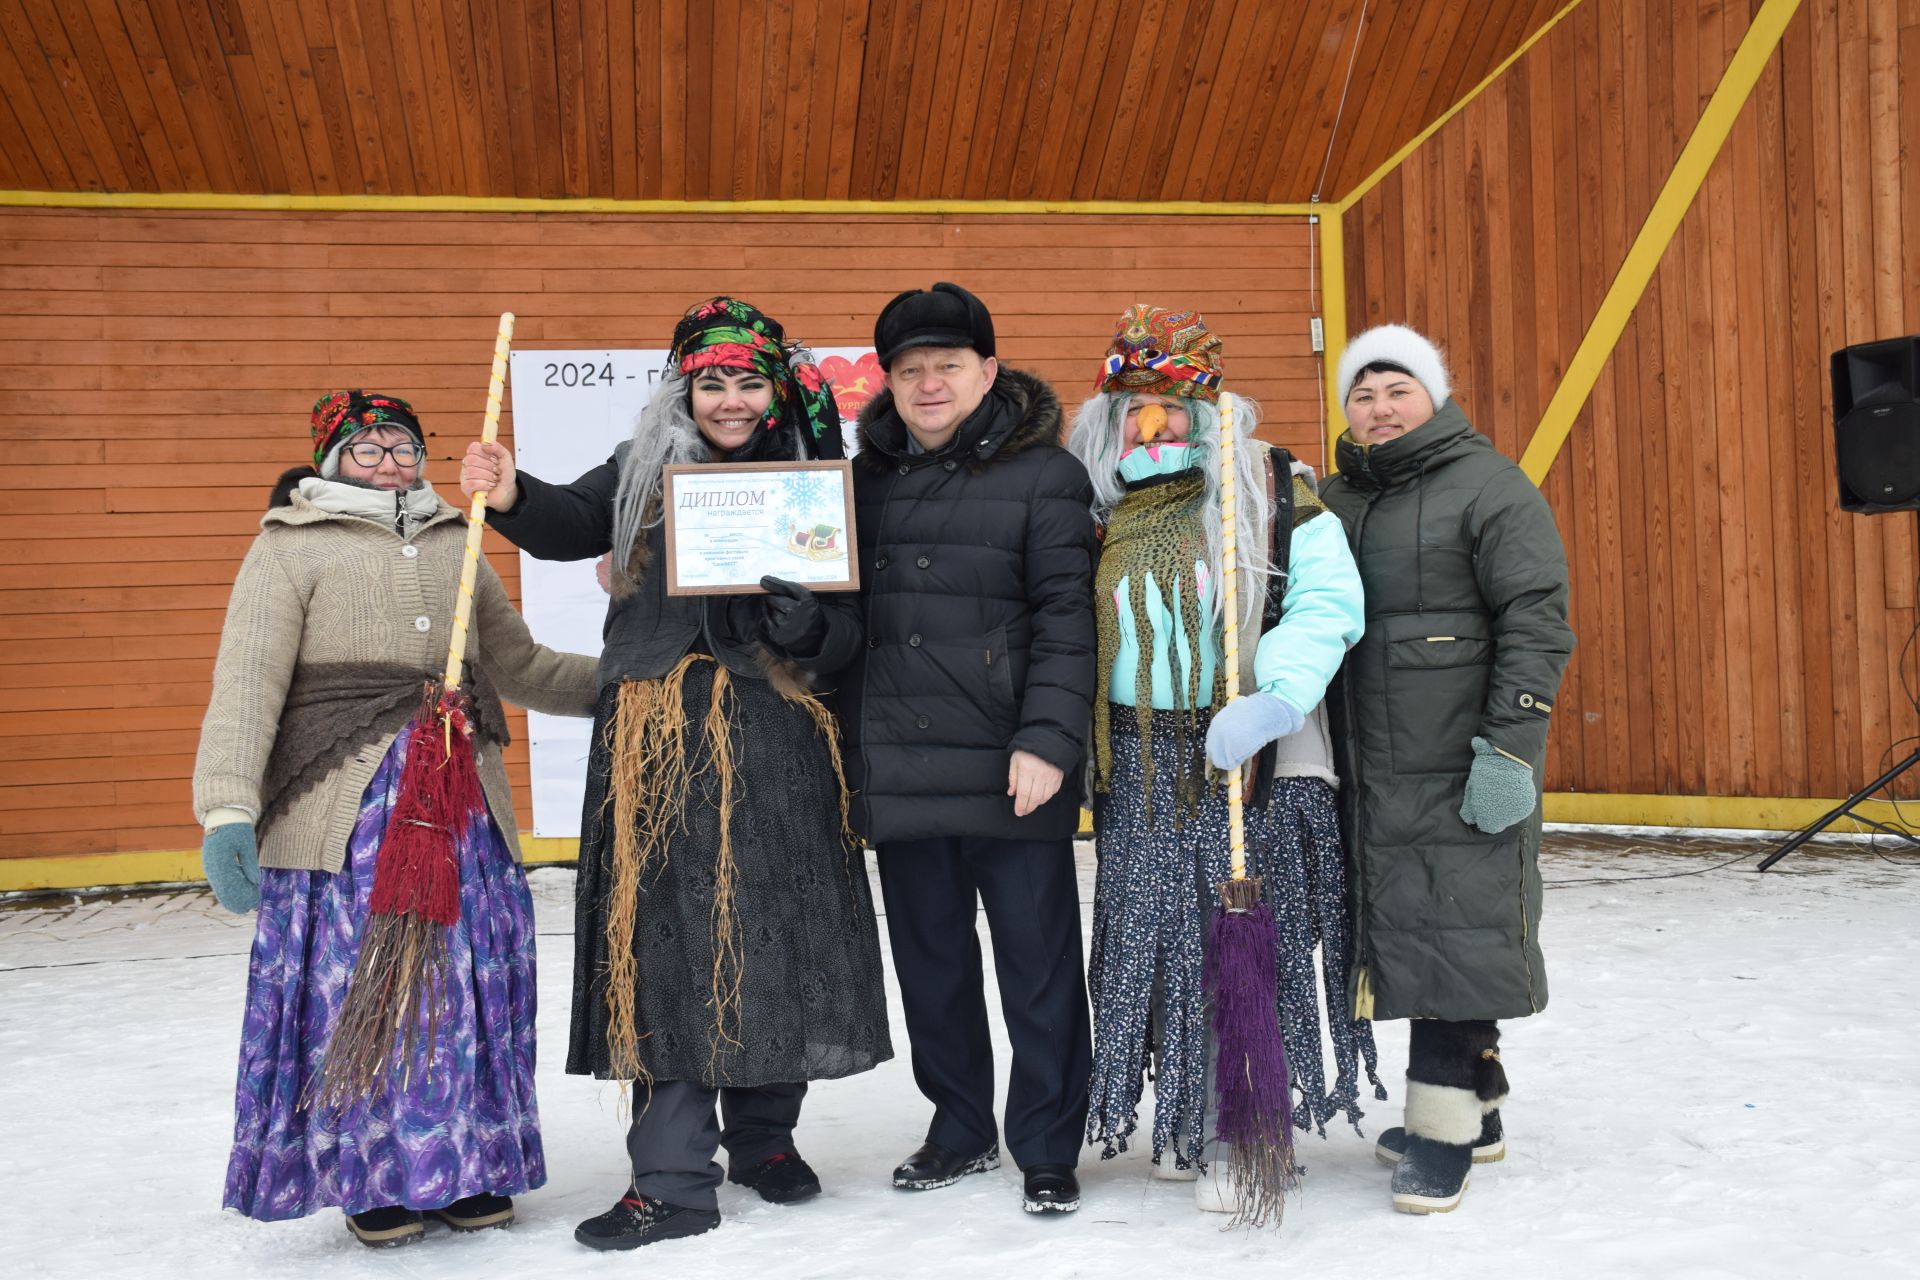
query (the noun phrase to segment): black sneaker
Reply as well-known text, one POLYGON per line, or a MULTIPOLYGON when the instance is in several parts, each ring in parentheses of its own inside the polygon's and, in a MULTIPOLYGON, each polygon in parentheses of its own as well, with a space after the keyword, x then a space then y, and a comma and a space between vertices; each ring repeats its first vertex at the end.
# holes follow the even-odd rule
POLYGON ((968 1174, 998 1169, 1000 1160, 997 1142, 979 1154, 964 1157, 930 1141, 922 1146, 892 1172, 893 1187, 909 1190, 928 1190, 952 1185, 968 1174))
MULTIPOLYGON (((1485 1164, 1503 1161, 1505 1150, 1503 1128, 1498 1108, 1484 1114, 1481 1134, 1472 1145, 1472 1164, 1485 1164)), ((1383 1131, 1376 1143, 1375 1154, 1380 1163, 1391 1166, 1399 1163, 1403 1157, 1407 1139, 1404 1127, 1396 1126, 1383 1131)))
POLYGON ((362 1244, 375 1248, 393 1248, 415 1243, 424 1237, 425 1229, 421 1212, 400 1206, 381 1206, 358 1214, 346 1215, 346 1223, 350 1231, 362 1244))
POLYGON ((599 1250, 627 1250, 662 1241, 693 1236, 712 1230, 721 1224, 720 1214, 713 1210, 699 1210, 675 1205, 640 1194, 630 1188, 628 1194, 606 1212, 579 1224, 575 1231, 576 1240, 587 1247, 599 1250))
POLYGON ((1472 1145, 1441 1143, 1414 1135, 1408 1135, 1402 1159, 1395 1167, 1392 1179, 1392 1204, 1395 1211, 1412 1214, 1449 1213, 1457 1207, 1467 1187, 1472 1164, 1472 1145))
POLYGON ((469 1232, 510 1226, 514 1220, 513 1203, 509 1197, 485 1193, 480 1193, 456 1201, 444 1207, 426 1211, 427 1215, 437 1219, 457 1231, 469 1232))
POLYGON ((1059 1212, 1065 1213, 1077 1210, 1080 1204, 1080 1190, 1074 1168, 1060 1164, 1032 1165, 1024 1171, 1023 1194, 1023 1209, 1029 1213, 1059 1212))
POLYGON ((756 1191, 767 1202, 779 1204, 796 1203, 817 1196, 822 1189, 817 1175, 796 1151, 779 1152, 742 1172, 729 1172, 729 1181, 756 1191))

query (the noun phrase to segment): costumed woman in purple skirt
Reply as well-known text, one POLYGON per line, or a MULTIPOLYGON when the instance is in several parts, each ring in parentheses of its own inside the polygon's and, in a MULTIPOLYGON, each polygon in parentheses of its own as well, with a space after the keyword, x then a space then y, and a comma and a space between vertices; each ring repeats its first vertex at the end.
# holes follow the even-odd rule
POLYGON ((264 1221, 295 1218, 337 1205, 362 1243, 386 1247, 420 1240, 428 1217, 461 1231, 508 1225, 513 1197, 546 1181, 535 1094, 534 922, 501 754, 508 738, 500 697, 552 714, 588 715, 597 689, 594 660, 536 645, 487 561, 480 560, 468 646, 476 763, 488 806, 456 832, 460 918, 446 929, 446 979, 431 1036, 376 1095, 342 1104, 316 1102, 316 1086, 358 956, 382 840, 424 683, 442 673, 448 651, 467 525, 423 479, 423 431, 405 400, 356 390, 323 395, 312 412, 313 464, 283 474, 232 591, 194 771, 195 814, 206 825, 205 872, 223 907, 260 913, 250 963, 225 1206, 264 1221))

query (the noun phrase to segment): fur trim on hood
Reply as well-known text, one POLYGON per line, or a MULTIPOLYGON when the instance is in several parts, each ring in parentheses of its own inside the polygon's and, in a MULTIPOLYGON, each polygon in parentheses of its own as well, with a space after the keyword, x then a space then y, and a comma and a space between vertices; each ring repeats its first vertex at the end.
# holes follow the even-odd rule
MULTIPOLYGON (((946 448, 965 455, 970 470, 982 470, 998 459, 1037 445, 1060 445, 1063 417, 1059 400, 1048 383, 1028 373, 1002 365, 983 407, 997 400, 1012 402, 1014 413, 975 413, 946 448)), ((876 472, 888 465, 887 460, 909 456, 905 425, 894 411, 892 392, 884 390, 861 411, 858 427, 860 450, 854 464, 876 472)))
POLYGON ((301 465, 285 470, 275 482, 271 490, 268 506, 268 510, 291 505, 292 495, 297 491, 299 483, 305 479, 319 476, 318 472, 312 465, 301 465))

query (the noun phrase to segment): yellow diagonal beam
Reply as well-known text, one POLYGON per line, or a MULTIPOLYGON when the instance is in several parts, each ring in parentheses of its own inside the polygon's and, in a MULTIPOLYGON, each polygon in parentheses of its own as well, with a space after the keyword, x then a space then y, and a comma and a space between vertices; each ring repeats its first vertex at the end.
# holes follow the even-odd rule
POLYGON ((1800 0, 1765 0, 1690 136, 1570 363, 1521 459, 1522 469, 1538 485, 1565 444, 1574 422, 1741 111, 1800 4, 1800 0))

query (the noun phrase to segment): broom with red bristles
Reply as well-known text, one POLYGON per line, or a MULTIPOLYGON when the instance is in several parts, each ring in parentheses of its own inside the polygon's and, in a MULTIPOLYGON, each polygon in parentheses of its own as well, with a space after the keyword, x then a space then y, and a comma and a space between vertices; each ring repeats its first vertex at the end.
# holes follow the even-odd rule
MULTIPOLYGON (((460 917, 457 838, 471 823, 484 820, 488 805, 475 763, 472 701, 460 685, 488 498, 483 490, 472 501, 445 678, 425 683, 420 709, 410 723, 405 761, 377 856, 370 906, 354 971, 312 1096, 317 1105, 342 1107, 377 1096, 398 1069, 403 1090, 416 1070, 430 1069, 447 987, 447 931, 460 917)), ((497 437, 514 315, 501 315, 491 368, 482 438, 491 443, 497 437)))
MULTIPOLYGON (((1246 875, 1243 765, 1228 773, 1230 828, 1230 878, 1218 886, 1220 901, 1210 920, 1205 975, 1217 1053, 1215 1084, 1218 1109, 1215 1134, 1229 1163, 1229 1184, 1236 1200, 1232 1225, 1279 1224, 1286 1194, 1296 1187, 1289 1073, 1277 1009, 1277 928, 1261 895, 1259 878, 1246 875)), ((1223 396, 1220 406, 1221 557, 1224 582, 1224 661, 1227 702, 1239 696, 1239 609, 1237 576, 1237 479, 1232 401, 1223 396)))

